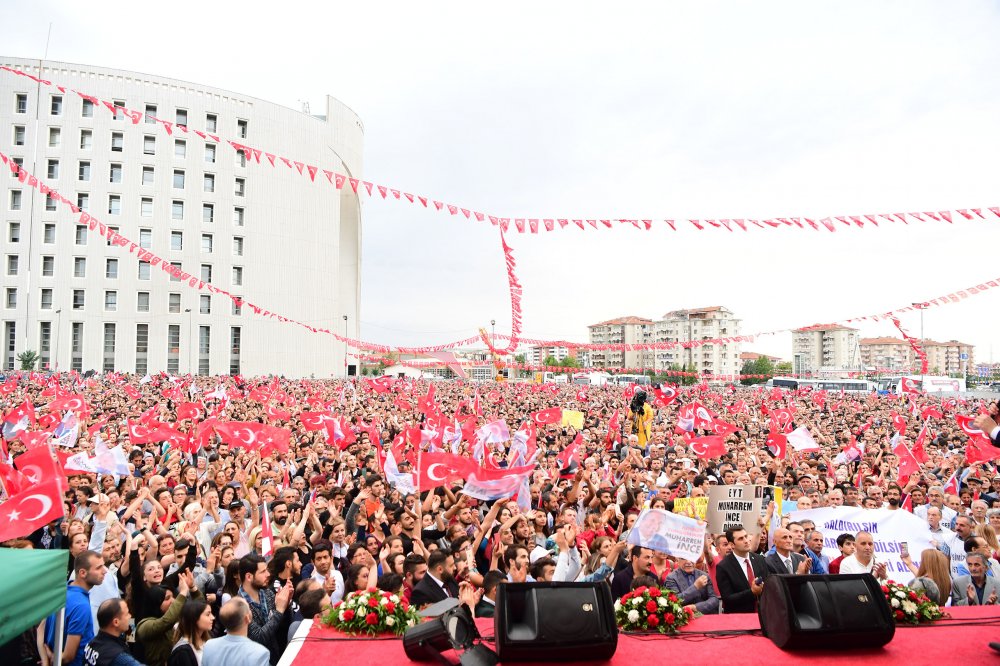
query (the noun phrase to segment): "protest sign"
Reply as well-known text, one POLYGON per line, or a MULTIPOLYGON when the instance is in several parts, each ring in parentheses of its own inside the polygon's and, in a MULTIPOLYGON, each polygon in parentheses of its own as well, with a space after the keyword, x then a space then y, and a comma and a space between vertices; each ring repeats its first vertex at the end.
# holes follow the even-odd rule
POLYGON ((708 498, 703 496, 694 498, 678 498, 674 500, 673 513, 692 517, 692 513, 694 518, 705 521, 708 503, 708 498))
POLYGON ((922 550, 933 548, 931 542, 933 537, 927 522, 904 510, 875 509, 841 506, 791 512, 791 518, 796 521, 812 520, 824 538, 823 554, 833 559, 840 555, 836 542, 837 536, 843 533, 854 535, 861 531, 871 532, 874 543, 874 560, 887 563, 887 578, 900 583, 908 583, 913 577, 912 573, 900 558, 900 543, 906 543, 914 565, 919 567, 922 550))
POLYGON ((694 561, 703 554, 706 529, 705 524, 684 516, 674 514, 658 509, 645 509, 639 516, 628 537, 628 544, 637 545, 678 557, 694 561))
POLYGON ((578 430, 583 429, 584 419, 584 412, 580 411, 562 409, 562 420, 561 425, 564 427, 572 427, 578 430))
POLYGON ((709 531, 715 534, 720 534, 731 528, 742 527, 754 535, 760 531, 758 523, 761 513, 765 487, 749 485, 710 486, 706 517, 709 531))

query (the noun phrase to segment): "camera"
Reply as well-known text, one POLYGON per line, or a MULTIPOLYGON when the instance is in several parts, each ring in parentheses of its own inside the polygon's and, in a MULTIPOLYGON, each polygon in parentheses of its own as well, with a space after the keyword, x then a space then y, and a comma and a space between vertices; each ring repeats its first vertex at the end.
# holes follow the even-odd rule
POLYGON ((642 412, 644 407, 647 396, 645 391, 637 390, 633 396, 629 408, 634 413, 642 412))

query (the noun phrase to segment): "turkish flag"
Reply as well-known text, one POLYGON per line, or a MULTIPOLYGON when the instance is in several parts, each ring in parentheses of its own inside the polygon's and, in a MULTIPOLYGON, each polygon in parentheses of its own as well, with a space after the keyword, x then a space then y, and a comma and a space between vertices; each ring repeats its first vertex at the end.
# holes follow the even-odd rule
POLYGON ((557 455, 557 462, 559 466, 561 478, 568 478, 574 476, 579 466, 579 447, 583 444, 582 434, 578 432, 572 443, 557 455))
POLYGON ((426 415, 431 412, 437 411, 434 398, 435 390, 435 385, 431 382, 426 395, 417 398, 417 408, 426 415))
POLYGON ((141 423, 137 423, 132 421, 127 421, 127 430, 132 444, 139 445, 155 441, 149 437, 154 429, 141 423))
POLYGON ((784 433, 791 432, 795 410, 790 407, 781 407, 776 409, 772 410, 771 415, 773 424, 777 425, 784 433))
POLYGON ((608 424, 608 430, 605 439, 605 445, 609 450, 615 442, 620 442, 621 438, 621 420, 620 409, 616 409, 610 418, 608 424))
POLYGON ((420 462, 416 483, 421 490, 427 490, 448 484, 455 480, 466 478, 470 473, 479 468, 470 459, 447 452, 429 452, 421 454, 419 462, 420 462))
POLYGON ((739 431, 738 427, 734 425, 717 418, 714 418, 708 429, 712 431, 715 435, 724 436, 739 431))
POLYGON ((0 505, 0 542, 25 536, 48 523, 64 516, 64 507, 62 501, 62 487, 57 479, 52 479, 35 485, 9 497, 7 501, 0 505))
POLYGON ((326 428, 326 423, 334 418, 330 412, 310 411, 303 411, 298 414, 301 423, 307 431, 317 431, 326 428))
POLYGON ((24 444, 27 450, 31 450, 43 447, 48 443, 52 436, 51 432, 45 431, 22 431, 19 436, 20 441, 24 444))
POLYGON ((584 389, 579 389, 576 394, 576 400, 583 402, 588 402, 589 399, 584 389))
POLYGON ((393 405, 398 409, 405 411, 411 411, 414 407, 401 396, 396 396, 393 405))
POLYGON ((136 401, 140 399, 141 395, 139 391, 135 387, 126 384, 122 390, 132 401, 136 401))
POLYGON ((531 414, 532 420, 538 425, 543 425, 559 423, 562 418, 562 408, 554 407, 551 408, 535 412, 531 414))
MULTIPOLYGON (((14 459, 14 464, 29 484, 25 487, 35 486, 52 479, 58 480, 61 484, 65 484, 65 478, 59 464, 53 457, 51 447, 42 446, 27 451, 14 459)), ((8 490, 8 494, 14 493, 8 490)))
POLYGON ((926 424, 921 430, 914 445, 911 450, 912 453, 918 462, 922 463, 926 463, 930 460, 924 448, 927 436, 926 424))
POLYGON ((912 394, 916 394, 920 392, 920 390, 917 385, 917 381, 913 379, 903 377, 900 381, 900 388, 903 393, 912 394))
POLYGON ((898 477, 909 476, 920 471, 920 467, 918 462, 911 452, 906 446, 903 439, 900 438, 892 450, 899 460, 898 465, 898 477))
POLYGON ((87 411, 86 401, 82 395, 76 394, 69 394, 56 399, 49 403, 48 408, 51 411, 59 410, 60 411, 74 411, 79 413, 87 411))
POLYGON ((256 422, 227 421, 215 424, 215 430, 222 440, 231 446, 253 450, 260 447, 260 441, 264 424, 256 422))
POLYGON ((906 432, 907 425, 907 421, 905 417, 899 414, 895 411, 891 411, 890 415, 897 432, 903 434, 906 432))
POLYGON ((719 435, 710 435, 693 439, 689 445, 696 456, 702 459, 715 458, 727 454, 727 448, 723 436, 719 435))
POLYGON ((247 397, 250 401, 251 400, 264 403, 270 400, 270 395, 269 391, 265 388, 258 387, 252 390, 251 390, 247 397))
POLYGON ((8 496, 17 494, 23 489, 31 486, 31 482, 20 472, 13 467, 0 461, 0 480, 8 496))
POLYGON ((975 417, 963 415, 956 415, 955 419, 962 431, 972 440, 979 440, 988 445, 992 446, 988 435, 981 430, 975 427, 973 423, 975 417))
POLYGON ((185 420, 187 419, 194 420, 202 418, 204 414, 204 406, 199 403, 191 402, 184 402, 179 404, 176 411, 178 420, 185 420))
POLYGON ((373 379, 367 379, 365 380, 368 386, 377 394, 385 394, 390 392, 392 387, 392 378, 387 376, 373 379))
POLYGON ((772 430, 768 435, 766 442, 768 448, 776 458, 785 458, 787 450, 787 439, 785 435, 781 433, 772 430))
POLYGON ((276 427, 270 425, 262 424, 257 441, 260 447, 261 454, 265 456, 269 453, 276 450, 283 453, 288 453, 290 446, 291 431, 289 429, 276 427))
POLYGON ((20 421, 24 418, 27 418, 30 425, 34 425, 36 422, 34 407, 30 400, 26 399, 25 401, 7 413, 4 419, 4 423, 16 423, 20 421))
POLYGON ((155 427, 153 422, 159 409, 159 404, 155 404, 149 408, 138 417, 138 422, 149 427, 155 427))
POLYGON ((281 420, 286 421, 290 419, 291 415, 289 411, 280 409, 269 404, 265 408, 265 413, 268 418, 275 420, 281 420))
POLYGON ((943 418, 943 414, 933 406, 925 407, 921 412, 921 418, 926 420, 930 418, 943 418))
POLYGON ((676 400, 678 394, 675 388, 668 386, 653 389, 654 401, 654 405, 657 407, 663 408, 668 406, 676 400))

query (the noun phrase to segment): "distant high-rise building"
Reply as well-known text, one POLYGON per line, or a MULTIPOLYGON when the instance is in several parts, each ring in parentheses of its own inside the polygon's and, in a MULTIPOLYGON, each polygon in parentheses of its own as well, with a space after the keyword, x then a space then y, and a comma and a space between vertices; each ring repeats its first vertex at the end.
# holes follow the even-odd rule
MULTIPOLYGON (((654 324, 652 320, 634 316, 625 316, 588 326, 590 344, 641 344, 649 341, 654 324)), ((652 368, 651 353, 641 351, 590 350, 590 362, 594 367, 607 368, 652 368)))
POLYGON ((860 371, 861 361, 858 330, 853 328, 840 326, 829 326, 820 328, 800 329, 793 330, 793 372, 797 374, 851 372, 860 371))

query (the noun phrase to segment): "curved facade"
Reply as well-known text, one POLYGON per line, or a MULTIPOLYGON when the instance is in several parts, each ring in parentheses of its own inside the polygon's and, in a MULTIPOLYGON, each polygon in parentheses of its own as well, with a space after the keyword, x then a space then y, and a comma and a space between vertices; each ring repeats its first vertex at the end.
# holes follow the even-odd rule
MULTIPOLYGON (((319 327, 358 338, 360 303, 361 206, 350 186, 338 191, 320 173, 315 183, 281 162, 246 163, 225 141, 231 140, 309 164, 361 178, 363 127, 356 113, 329 96, 324 116, 314 116, 245 95, 171 79, 119 70, 45 61, 40 76, 54 84, 51 88, 0 70, 0 150, 107 225, 185 271, 271 311, 319 327), (139 123, 88 104, 73 89, 175 123, 220 136, 219 144, 142 119, 139 123)), ((158 268, 149 270, 134 255, 77 225, 78 216, 5 172, 0 175, 2 238, 2 368, 16 368, 15 356, 25 350, 38 351, 46 368, 106 371, 335 377, 346 374, 345 347, 328 336, 236 309, 228 297, 191 289, 158 268)), ((39 61, 0 57, 0 63, 39 77, 39 61)))

